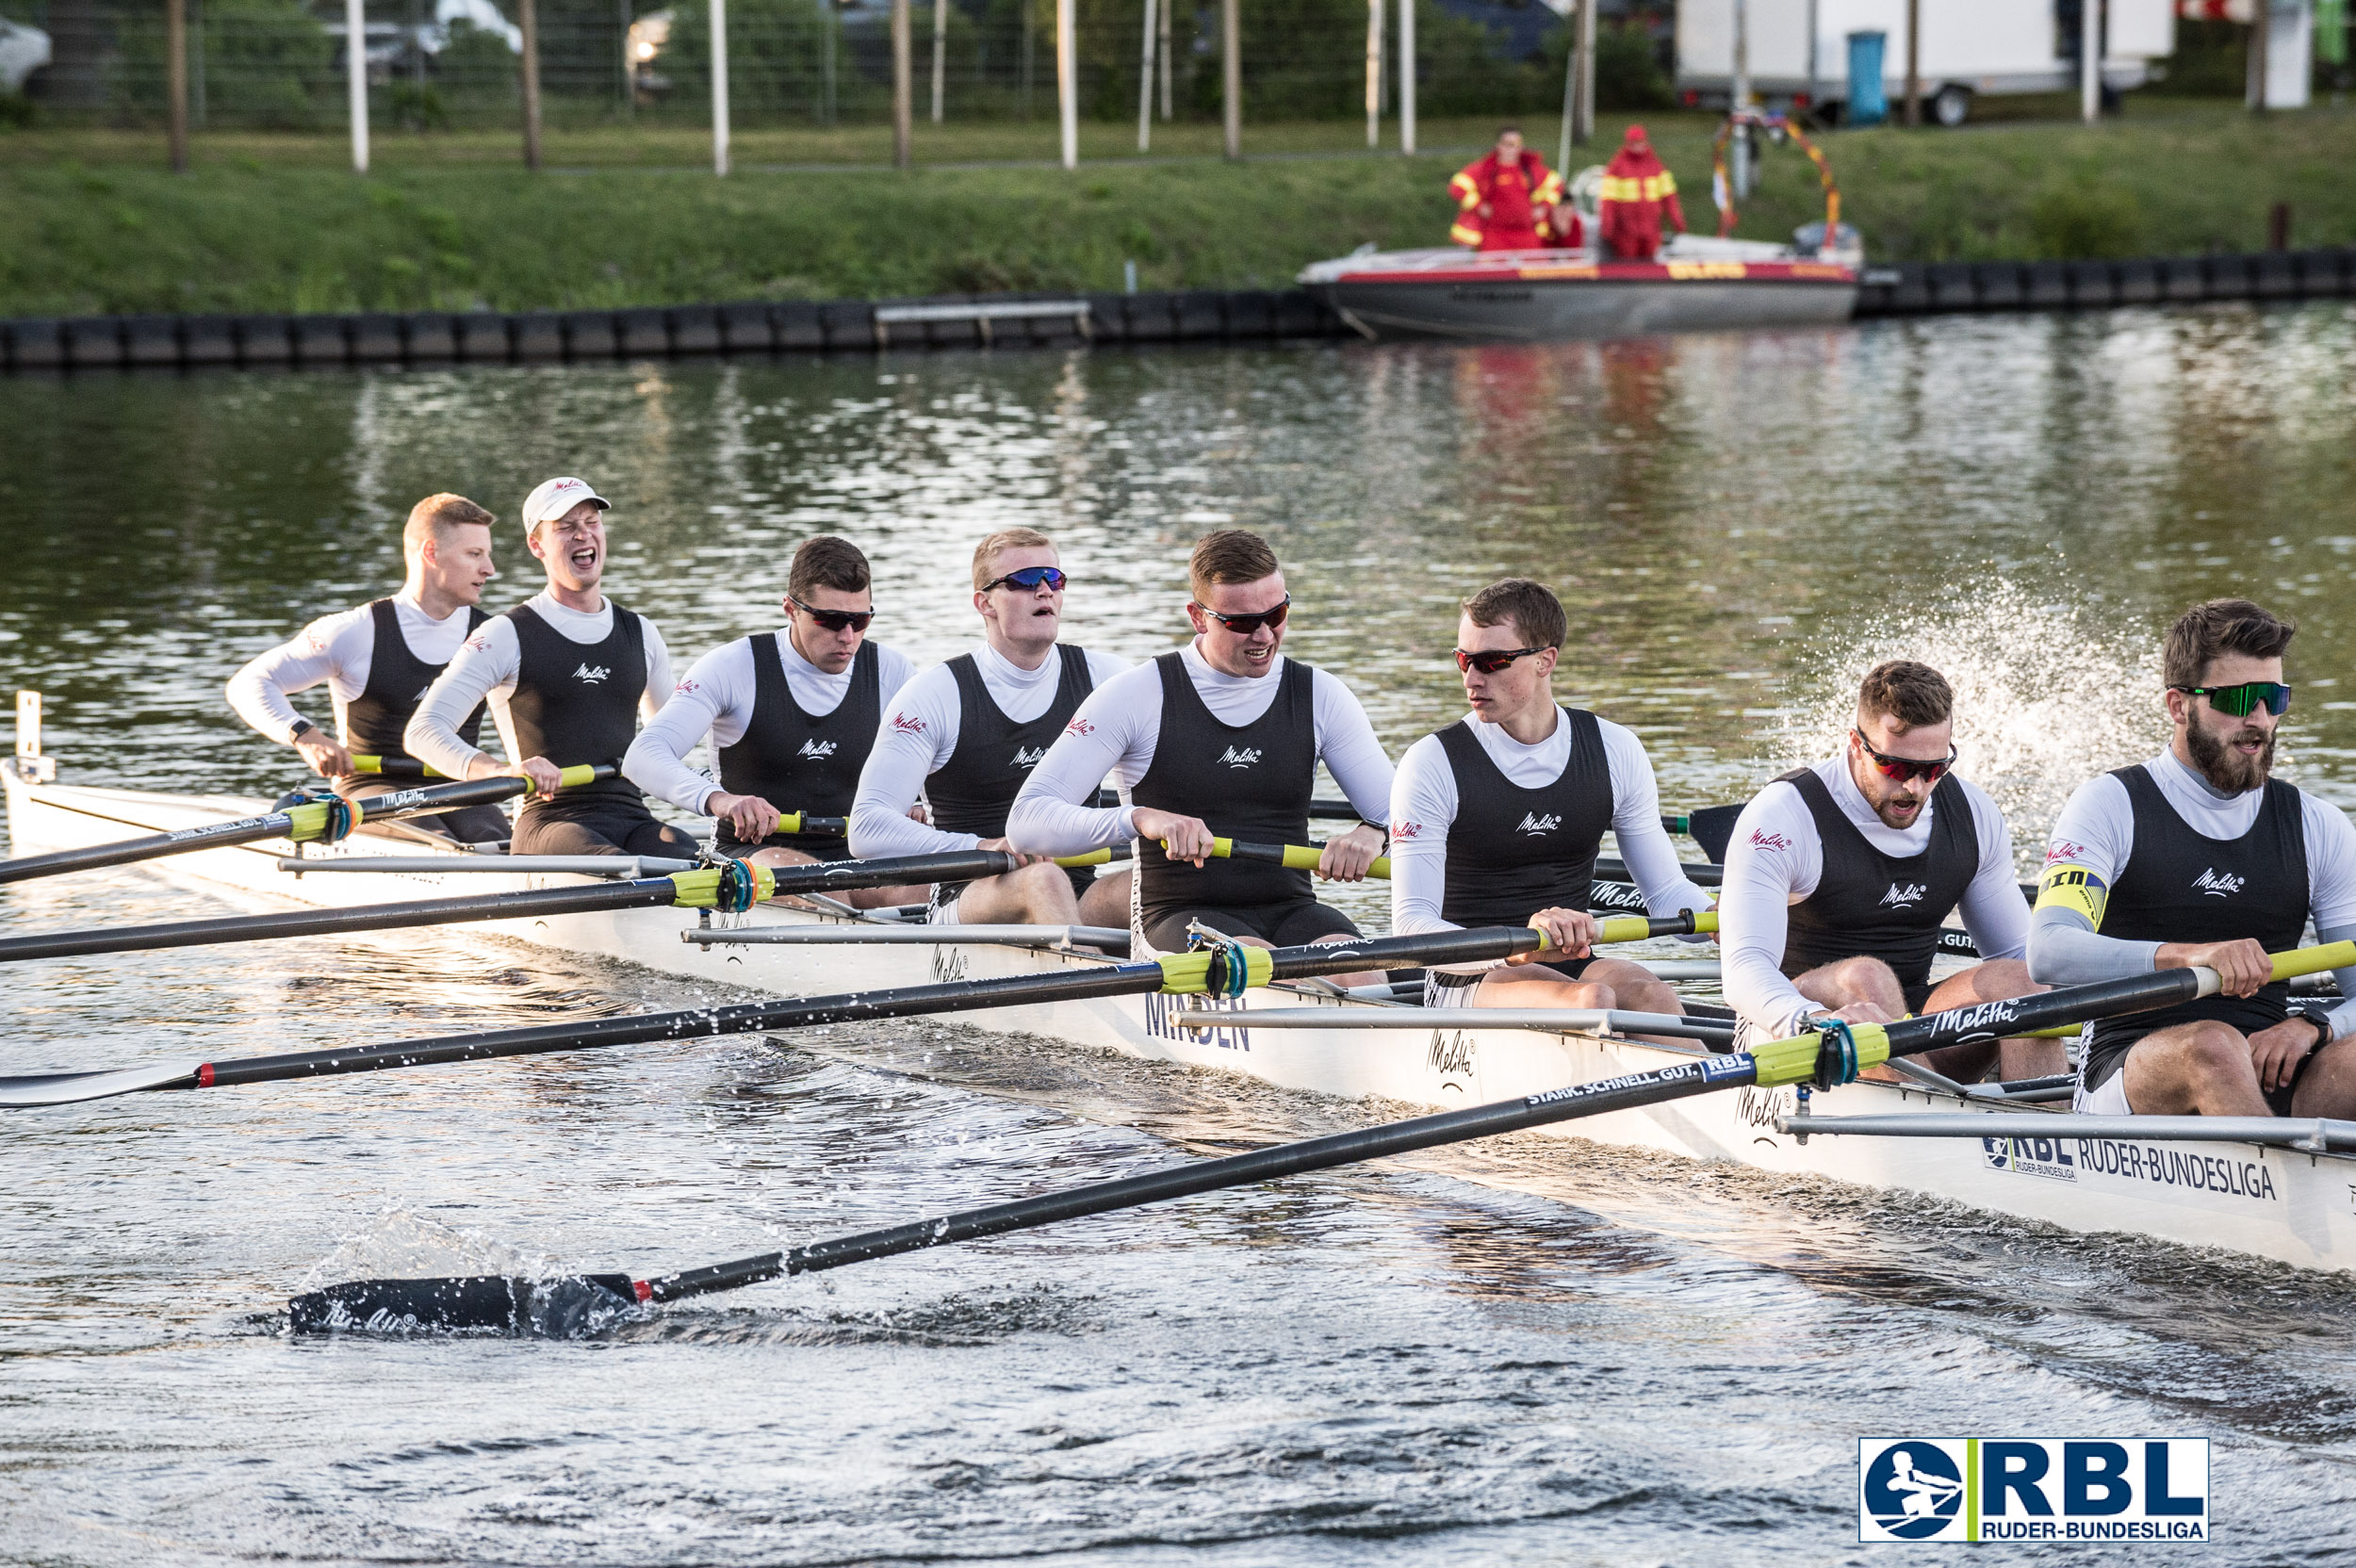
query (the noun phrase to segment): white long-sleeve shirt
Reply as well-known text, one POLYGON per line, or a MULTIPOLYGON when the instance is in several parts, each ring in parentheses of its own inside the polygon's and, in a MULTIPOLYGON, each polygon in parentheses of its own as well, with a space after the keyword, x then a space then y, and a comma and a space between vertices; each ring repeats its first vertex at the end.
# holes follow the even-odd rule
MULTIPOLYGON (((1745 808, 1733 828, 1719 901, 1724 996, 1742 1018, 1772 1038, 1797 1035, 1801 1021, 1824 1009, 1801 994, 1781 971, 1788 939, 1788 908, 1815 893, 1823 874, 1823 849, 1813 817, 1795 786, 1779 780, 1769 785, 1745 808)), ((2001 811, 1984 791, 1957 778, 1972 811, 1981 861, 1958 906, 1966 929, 1985 958, 2019 958, 2026 952, 2029 914, 2013 866, 2009 828, 2001 811)), ((1845 756, 1837 756, 1813 767, 1844 817, 1874 849, 1894 858, 1922 855, 1930 841, 1935 810, 1929 802, 1907 829, 1892 829, 1876 815, 1852 778, 1845 756)))
MULTIPOLYGON (((691 768, 685 759, 709 735, 716 767, 716 751, 743 740, 753 715, 759 682, 750 636, 721 645, 699 658, 675 688, 663 711, 643 729, 624 759, 624 776, 647 792, 689 811, 705 814, 705 802, 721 789, 712 775, 691 768)), ((814 718, 832 713, 848 695, 857 662, 837 675, 821 670, 797 652, 788 626, 776 631, 779 661, 793 700, 814 718)), ((898 690, 913 676, 916 667, 904 654, 875 643, 880 700, 887 712, 898 690)), ((792 803, 773 803, 792 810, 792 803)))
MULTIPOLYGON (((410 755, 454 778, 466 778, 474 759, 486 755, 460 739, 455 727, 487 697, 505 749, 512 760, 520 761, 507 706, 520 669, 520 647, 513 621, 503 614, 493 616, 463 643, 439 678, 427 691, 404 733, 404 744, 410 755)), ((525 602, 557 633, 584 646, 596 645, 613 632, 614 606, 609 597, 594 614, 562 606, 546 590, 525 602)), ((652 620, 640 615, 646 669, 640 711, 650 718, 661 710, 672 688, 669 652, 652 620)))
MULTIPOLYGON (((2086 984, 2153 972, 2160 943, 2102 936, 2076 911, 2043 904, 2032 922, 2029 956, 2032 977, 2051 985, 2086 984)), ((2115 886, 2134 849, 2135 823, 2131 799, 2122 782, 2104 773, 2078 788, 2055 821, 2044 866, 2083 868, 2105 889, 2115 886)), ((2356 935, 2356 828, 2342 808, 2303 791, 2300 794, 2312 917, 2323 942, 2345 940, 2356 935)), ((2168 749, 2144 764, 2163 798, 2196 833, 2219 842, 2238 840, 2250 831, 2265 800, 2263 788, 2223 796, 2168 749)), ((2356 967, 2334 972, 2345 1001, 2330 1014, 2336 1037, 2356 1031, 2356 967)))
MULTIPOLYGON (((1437 733, 1416 741, 1400 760, 1390 801, 1392 932, 1408 935, 1459 928, 1443 917, 1448 835, 1459 808, 1458 781, 1437 733)), ((1612 794, 1612 831, 1651 913, 1660 916, 1710 908, 1712 895, 1689 879, 1661 822, 1656 778, 1642 743, 1628 728, 1598 718, 1612 794)), ((1499 726, 1475 719, 1467 727, 1488 758, 1512 783, 1526 789, 1543 788, 1558 780, 1571 762, 1574 727, 1559 718, 1549 735, 1533 745, 1524 745, 1499 726)), ((1474 963, 1460 968, 1473 972, 1491 966, 1474 963)))
MULTIPOLYGON (((294 726, 302 717, 287 699, 293 694, 325 683, 331 688, 337 738, 349 744, 348 707, 365 692, 372 663, 375 637, 372 612, 367 604, 317 619, 292 639, 261 654, 243 666, 227 683, 226 696, 234 710, 257 731, 281 743, 292 743, 294 726)), ((392 597, 399 628, 411 654, 427 664, 447 664, 467 635, 468 609, 463 605, 439 621, 430 618, 406 586, 392 597)))
MULTIPOLYGON (((1158 665, 1150 660, 1096 688, 1031 775, 1010 811, 1006 835, 1021 852, 1063 856, 1118 844, 1137 837, 1129 792, 1151 767, 1159 738, 1163 698, 1158 665), (1100 808, 1088 803, 1108 776, 1122 794, 1122 806, 1100 808)), ((1368 824, 1386 821, 1393 771, 1360 702, 1337 678, 1319 668, 1313 676, 1315 750, 1352 806, 1368 824)), ((1209 711, 1223 724, 1239 727, 1257 721, 1277 697, 1284 659, 1277 655, 1265 676, 1238 678, 1212 669, 1192 642, 1180 651, 1184 668, 1209 711)))
MULTIPOLYGON (((962 704, 956 675, 945 662, 911 678, 887 706, 875 743, 862 770, 848 829, 853 855, 864 858, 941 853, 973 848, 980 842, 979 835, 945 831, 909 818, 908 809, 923 794, 927 777, 948 762, 960 739, 962 704)), ((984 643, 973 650, 977 671, 987 694, 1010 722, 1028 723, 1049 710, 1058 688, 1063 660, 1053 649, 1037 670, 1022 669, 984 643)), ((1088 649, 1085 652, 1093 692, 1131 668, 1129 661, 1088 649)))

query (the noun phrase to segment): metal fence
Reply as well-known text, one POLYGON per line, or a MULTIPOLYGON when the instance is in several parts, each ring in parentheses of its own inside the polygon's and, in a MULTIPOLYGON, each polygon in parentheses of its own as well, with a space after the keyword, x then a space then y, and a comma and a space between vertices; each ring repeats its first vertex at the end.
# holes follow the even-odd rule
MULTIPOLYGON (((631 122, 699 123, 710 118, 709 0, 659 8, 640 0, 535 0, 543 116, 554 125, 631 122)), ((741 127, 878 122, 891 117, 888 0, 726 0, 730 120, 741 127)), ((345 28, 341 5, 293 0, 188 0, 190 122, 197 130, 332 128, 345 122, 345 28)), ((521 93, 515 0, 368 0, 365 9, 369 122, 380 128, 434 129, 514 124, 521 93)), ((1056 116, 1055 0, 918 0, 912 8, 916 119, 948 122, 1052 120, 1056 116)), ((1416 105, 1423 115, 1533 113, 1560 107, 1568 28, 1542 0, 1420 0, 1415 20, 1416 105)), ((160 0, 0 0, 0 9, 51 32, 56 58, 33 90, 57 118, 160 124, 167 111, 165 31, 160 0)), ((1249 119, 1348 119, 1366 113, 1369 80, 1369 0, 1242 0, 1240 35, 1244 112, 1249 119)), ((1135 120, 1147 64, 1146 0, 1073 0, 1079 112, 1084 120, 1135 120)), ((1154 14, 1149 100, 1156 122, 1217 120, 1221 110, 1219 5, 1164 1, 1154 14)), ((1665 99, 1665 77, 1649 69, 1666 15, 1646 16, 1632 0, 1605 0, 1604 105, 1632 107, 1665 99), (1609 34, 1618 25, 1634 47, 1612 56, 1609 34)), ((1397 112, 1399 0, 1388 0, 1372 82, 1382 114, 1397 112)))

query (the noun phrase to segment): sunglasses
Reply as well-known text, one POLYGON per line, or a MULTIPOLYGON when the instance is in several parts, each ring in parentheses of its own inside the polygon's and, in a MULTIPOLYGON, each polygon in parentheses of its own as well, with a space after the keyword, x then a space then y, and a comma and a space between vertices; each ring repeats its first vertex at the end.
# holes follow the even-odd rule
POLYGON ((1943 760, 1926 760, 1890 756, 1875 749, 1859 729, 1853 727, 1853 732, 1883 776, 1895 781, 1904 782, 1918 776, 1926 783, 1934 783, 1951 770, 1957 758, 1953 748, 1943 760))
POLYGON ((1051 590, 1060 592, 1066 588, 1069 579, 1059 567, 1035 566, 1023 568, 1008 573, 982 585, 981 592, 989 592, 1002 586, 1009 585, 1025 592, 1034 591, 1043 584, 1051 590))
POLYGON ((1278 605, 1265 612, 1235 614, 1225 613, 1197 604, 1203 613, 1218 621, 1230 631, 1242 635, 1249 635, 1265 626, 1272 629, 1283 627, 1289 611, 1289 595, 1278 605))
POLYGON ((2179 686, 2170 688, 2193 695, 2206 695, 2216 711, 2235 717, 2247 717, 2263 705, 2271 715, 2279 717, 2286 711, 2290 704, 2292 688, 2282 682, 2253 681, 2215 688, 2179 686))
POLYGON ((819 627, 830 631, 855 630, 864 632, 874 617, 874 611, 833 611, 813 609, 789 596, 786 601, 788 605, 811 618, 819 627))
POLYGON ((1460 671, 1476 671, 1485 674, 1494 674, 1504 670, 1516 661, 1546 650, 1543 647, 1532 646, 1508 650, 1491 650, 1470 651, 1456 648, 1453 656, 1460 671))

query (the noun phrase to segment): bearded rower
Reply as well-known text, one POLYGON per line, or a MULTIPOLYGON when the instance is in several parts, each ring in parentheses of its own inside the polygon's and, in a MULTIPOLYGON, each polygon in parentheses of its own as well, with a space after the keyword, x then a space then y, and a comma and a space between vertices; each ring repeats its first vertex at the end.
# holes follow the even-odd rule
MULTIPOLYGON (((1065 856, 1137 840, 1132 925, 1151 950, 1184 952, 1195 923, 1258 946, 1352 940, 1358 929, 1345 914, 1316 901, 1307 873, 1255 861, 1213 858, 1214 837, 1274 845, 1305 843, 1316 768, 1322 761, 1364 821, 1325 845, 1317 874, 1335 880, 1361 881, 1381 848, 1393 771, 1357 698, 1333 675, 1281 656, 1290 601, 1277 557, 1262 538, 1245 531, 1220 531, 1199 541, 1190 558, 1192 643, 1104 682, 1085 701, 1026 782, 1008 815, 1007 837, 1023 852, 1065 856), (1091 803, 1108 775, 1123 792, 1124 805, 1100 809, 1091 803)), ((1336 976, 1344 984, 1371 983, 1378 975, 1336 976)))
POLYGON ((638 789, 619 776, 557 792, 563 767, 618 761, 632 741, 639 713, 657 713, 670 687, 670 657, 654 624, 602 595, 608 502, 579 477, 545 481, 527 497, 522 516, 528 546, 547 569, 547 588, 476 630, 422 698, 403 736, 410 754, 455 779, 508 776, 530 778, 535 790, 519 809, 511 848, 517 854, 691 857, 697 850, 693 837, 652 817, 638 789), (492 704, 511 762, 502 764, 461 736, 458 726, 487 698, 492 704))
MULTIPOLYGON (((1847 1022, 1874 1022, 2042 991, 2024 965, 2029 912, 2016 880, 2008 825, 1987 793, 1953 774, 1953 692, 1940 673, 1918 662, 1893 661, 1876 666, 1862 681, 1852 728, 1841 754, 1772 782, 1744 808, 1733 830, 1719 903, 1726 999, 1740 1016, 1742 1039, 1789 1037, 1824 1015, 1847 1022), (1933 985, 1929 974, 1942 923, 1956 909, 1984 960, 1933 985)), ((1921 1058, 1931 1069, 1962 1083, 1977 1082, 1996 1064, 2007 1080, 2066 1071, 2066 1056, 2058 1040, 2007 1039, 1950 1047, 1921 1058)))
MULTIPOLYGON (((2162 655, 2170 743, 2155 759, 2097 777, 2077 790, 2054 824, 2033 924, 2029 956, 2036 976, 2055 986, 2107 980, 2175 968, 2208 967, 2220 976, 2221 993, 2175 1006, 2097 1021, 2086 1030, 2074 1108, 2096 1114, 2356 1117, 2356 1000, 2343 1001, 2328 1014, 2291 1014, 2285 985, 2272 982, 2268 953, 2300 946, 2310 918, 2324 943, 2356 939, 2356 833, 2343 809, 2272 776, 2279 721, 2291 700, 2282 662, 2296 627, 2248 599, 2217 599, 2189 609, 2169 630, 2162 655)), ((2335 972, 2342 997, 2356 998, 2356 967, 2335 972)))
MULTIPOLYGON (((770 866, 850 858, 845 833, 778 830, 787 814, 846 818, 887 702, 915 672, 907 657, 866 637, 874 613, 871 566, 859 547, 837 536, 817 536, 799 547, 789 566, 784 629, 739 638, 704 655, 692 666, 664 710, 630 747, 624 775, 676 807, 718 819, 715 847, 725 854, 770 866), (708 737, 718 765, 718 781, 689 768, 683 759, 708 737)), ((841 896, 859 908, 924 901, 924 888, 863 889, 841 896)))
MULTIPOLYGON (((973 601, 984 623, 982 645, 914 678, 896 694, 861 772, 850 822, 850 850, 864 858, 1010 847, 1005 836, 1008 811, 1025 779, 1087 696, 1099 685, 1131 667, 1126 660, 1057 643, 1067 579, 1051 538, 1029 528, 1014 528, 989 534, 973 552, 973 601), (911 812, 921 797, 931 804, 930 826, 911 812)), ((935 919, 942 923, 1126 925, 1130 897, 1128 871, 1093 878, 1086 869, 1060 869, 1041 857, 1006 874, 934 890, 935 919)))
MULTIPOLYGON (((427 497, 411 509, 401 533, 407 580, 397 594, 314 621, 301 635, 248 662, 228 683, 225 694, 234 710, 260 733, 295 749, 317 775, 333 779, 338 792, 352 799, 414 785, 414 778, 356 772, 353 754, 409 763, 402 734, 423 694, 474 629, 489 617, 478 607, 484 584, 496 576, 492 562, 492 514, 465 498, 447 493, 427 497), (334 701, 335 731, 332 736, 295 710, 289 696, 326 682, 334 701)), ((500 843, 510 837, 507 817, 494 806, 477 806, 367 829, 383 833, 422 832, 466 843, 500 843)), ((460 727, 469 742, 478 739, 484 708, 479 704, 460 727)))
POLYGON ((1676 991, 1638 964, 1589 954, 1597 928, 1589 909, 1595 862, 1605 831, 1612 832, 1653 915, 1710 908, 1710 897, 1686 876, 1661 821, 1655 776, 1641 741, 1625 727, 1556 703, 1551 680, 1568 628, 1559 597, 1536 580, 1508 578, 1464 600, 1455 653, 1471 715, 1411 745, 1401 760, 1392 794, 1392 929, 1395 936, 1489 925, 1533 925, 1546 933, 1555 951, 1542 962, 1528 955, 1496 967, 1431 972, 1425 1000, 1432 1005, 1615 1008, 1676 1015, 1683 1011, 1676 991))

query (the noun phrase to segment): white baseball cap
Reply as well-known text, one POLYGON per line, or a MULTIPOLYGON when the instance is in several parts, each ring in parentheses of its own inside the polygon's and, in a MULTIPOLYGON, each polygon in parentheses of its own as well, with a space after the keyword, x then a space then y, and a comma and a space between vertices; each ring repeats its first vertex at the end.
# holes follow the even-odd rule
POLYGON ((548 479, 533 489, 523 503, 522 521, 528 535, 542 522, 561 518, 583 501, 593 502, 601 510, 611 510, 611 503, 594 491, 587 482, 575 476, 548 479))

